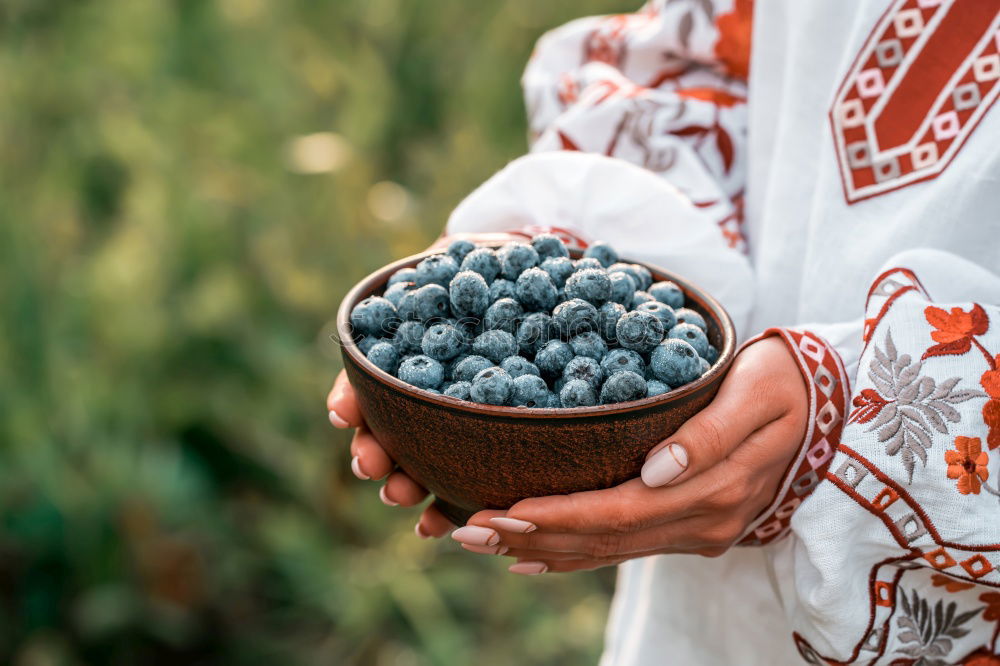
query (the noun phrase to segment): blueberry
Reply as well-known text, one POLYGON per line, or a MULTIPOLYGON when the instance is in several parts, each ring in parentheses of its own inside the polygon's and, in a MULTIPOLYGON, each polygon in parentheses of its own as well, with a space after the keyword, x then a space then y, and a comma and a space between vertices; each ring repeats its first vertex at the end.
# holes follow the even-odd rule
POLYGON ((388 342, 384 341, 372 346, 370 350, 366 353, 367 358, 377 367, 387 373, 391 374, 395 374, 399 364, 399 354, 396 348, 388 342))
POLYGON ((701 374, 699 356, 693 347, 685 341, 671 338, 666 340, 655 348, 651 356, 650 365, 655 377, 673 387, 680 387, 698 378, 701 374))
POLYGON ((400 302, 399 315, 404 319, 421 321, 425 323, 434 319, 443 319, 448 317, 450 313, 450 302, 448 290, 437 284, 431 284, 419 288, 406 294, 400 302))
POLYGON ((652 283, 652 277, 648 269, 638 264, 619 263, 615 263, 607 268, 609 273, 620 271, 624 272, 632 277, 636 284, 637 289, 645 291, 652 283))
POLYGON ((675 338, 683 340, 691 344, 699 355, 703 357, 707 356, 709 344, 705 333, 695 325, 686 323, 682 323, 675 326, 670 329, 667 335, 668 338, 675 338))
POLYGON ((453 325, 440 323, 429 326, 422 339, 421 348, 425 355, 435 360, 443 362, 454 358, 462 352, 465 336, 453 325))
POLYGON ((366 336, 357 340, 356 344, 362 352, 366 356, 373 346, 386 340, 385 339, 372 336, 366 336))
POLYGON ((531 240, 532 247, 535 249, 540 259, 569 257, 569 252, 562 240, 553 234, 544 233, 534 236, 531 240))
POLYGON ((557 304, 557 289, 548 273, 540 268, 529 268, 520 274, 516 281, 516 297, 525 308, 536 311, 549 311, 557 304))
POLYGON ((703 358, 699 358, 700 370, 700 374, 703 375, 708 372, 711 366, 705 358, 701 357, 703 358))
POLYGON ((647 292, 638 290, 633 293, 632 300, 632 307, 635 308, 644 303, 650 302, 654 302, 656 300, 647 292))
POLYGON ((574 262, 575 271, 590 269, 602 270, 604 267, 597 259, 590 257, 584 257, 574 262))
POLYGON ((576 356, 566 365, 563 371, 562 378, 568 382, 575 380, 583 380, 589 383, 595 391, 599 390, 604 378, 604 374, 599 363, 595 359, 585 356, 576 356))
POLYGON ((544 377, 553 378, 561 376, 564 368, 574 356, 572 348, 567 344, 558 340, 552 340, 545 344, 538 352, 535 357, 534 362, 541 372, 544 377))
POLYGON ((392 334, 399 322, 399 317, 396 309, 391 302, 381 297, 373 296, 364 299, 353 307, 350 316, 350 322, 353 332, 358 336, 368 336, 385 337, 392 334))
POLYGON ((566 296, 571 299, 578 298, 599 306, 611 298, 611 281, 604 269, 585 269, 576 271, 567 279, 564 289, 566 296))
POLYGON ((485 312, 484 323, 486 330, 502 330, 512 334, 516 331, 524 312, 522 307, 515 299, 505 298, 497 301, 489 306, 485 312))
POLYGON ((707 353, 704 357, 710 364, 714 364, 718 359, 720 354, 719 350, 715 347, 713 345, 709 344, 707 353))
POLYGON ((482 276, 472 271, 463 271, 456 274, 449 284, 449 298, 453 314, 460 317, 481 317, 485 312, 489 304, 490 287, 486 283, 482 276))
POLYGON ((502 278, 498 278, 489 285, 489 302, 491 303, 504 298, 517 298, 515 283, 509 280, 502 278))
POLYGON ((669 281, 661 281, 653 284, 649 287, 648 291, 651 296, 657 300, 670 306, 675 309, 683 307, 684 303, 684 295, 680 287, 673 282, 669 281))
POLYGON ((558 304, 553 311, 553 324, 559 335, 567 339, 580 333, 596 329, 598 324, 597 308, 589 302, 579 299, 571 299, 558 304))
POLYGON ((453 379, 457 382, 469 382, 481 371, 494 365, 489 359, 482 356, 476 355, 470 355, 458 362, 453 369, 452 373, 453 379))
POLYGON ((500 263, 494 251, 488 248, 478 248, 468 253, 460 265, 460 271, 471 270, 480 274, 489 285, 500 274, 500 263))
POLYGON ((500 262, 502 277, 514 281, 524 271, 539 264, 539 255, 531 245, 517 242, 511 242, 506 244, 497 251, 497 256, 500 262))
POLYGON ((459 239, 450 243, 447 249, 447 253, 459 266, 461 263, 468 254, 476 248, 475 244, 467 240, 459 239))
POLYGON ((652 313, 640 311, 633 311, 622 315, 616 326, 616 335, 618 342, 622 347, 643 353, 651 352, 660 342, 663 338, 664 333, 663 326, 659 318, 652 313))
POLYGON ((543 312, 534 312, 524 317, 517 330, 516 337, 522 354, 533 357, 540 347, 550 340, 553 328, 551 316, 543 312))
POLYGON ((568 341, 570 345, 576 355, 588 357, 600 361, 608 351, 608 347, 599 333, 592 331, 588 331, 575 336, 568 341))
POLYGON ((473 379, 470 390, 470 396, 473 401, 486 404, 497 405, 505 405, 512 391, 513 380, 503 369, 494 366, 480 371, 473 379))
POLYGON ((603 385, 600 394, 600 400, 602 404, 632 401, 646 397, 647 391, 647 384, 645 379, 637 373, 630 371, 621 371, 608 378, 603 385))
POLYGON ((403 296, 417 288, 414 282, 397 282, 387 288, 382 296, 391 303, 398 309, 403 296))
POLYGON ((444 371, 442 365, 437 361, 424 355, 416 355, 404 359, 398 368, 398 377, 405 382, 422 389, 437 389, 442 384, 444 371))
POLYGON ((415 268, 408 267, 406 268, 402 268, 391 275, 387 282, 387 288, 399 282, 415 282, 416 278, 416 272, 415 268))
POLYGON ((647 390, 646 394, 648 398, 658 395, 664 394, 670 391, 671 387, 665 383, 656 379, 646 379, 647 390))
POLYGON ((691 309, 685 308, 674 310, 678 323, 685 323, 695 325, 707 334, 707 327, 705 319, 697 312, 691 309))
POLYGON ((661 302, 655 300, 640 304, 635 307, 635 311, 641 311, 648 312, 656 316, 661 322, 665 331, 669 331, 677 322, 675 314, 671 307, 661 302))
POLYGON ((509 332, 502 330, 487 330, 474 339, 472 348, 474 354, 486 357, 495 363, 499 363, 504 358, 517 354, 518 348, 516 340, 509 332))
POLYGON ((618 302, 609 301, 601 306, 598 310, 598 328, 602 336, 609 342, 614 342, 617 340, 616 333, 616 325, 621 316, 626 313, 626 308, 618 302))
POLYGON ((447 287, 452 279, 459 271, 459 266, 453 258, 446 254, 436 254, 426 258, 419 263, 416 268, 416 284, 421 287, 431 284, 435 284, 447 287))
POLYGON ((618 256, 616 251, 608 244, 602 241, 597 241, 588 247, 584 253, 584 257, 593 258, 597 259, 603 267, 608 267, 618 261, 618 256))
POLYGON ((544 408, 549 406, 549 391, 545 381, 541 377, 529 374, 514 377, 512 384, 512 390, 509 402, 512 406, 535 407, 544 408))
POLYGON ((618 372, 625 371, 630 371, 642 375, 644 374, 644 363, 642 358, 637 352, 626 349, 613 349, 601 360, 600 364, 606 378, 618 372))
POLYGON ((523 375, 528 374, 540 376, 540 371, 535 365, 526 359, 520 356, 509 356, 500 363, 500 367, 505 371, 513 378, 517 378, 523 375))
POLYGON ((636 290, 635 282, 629 274, 619 271, 608 274, 611 285, 611 293, 610 300, 623 305, 626 309, 632 306, 633 295, 636 290))
POLYGON ((451 384, 444 390, 443 394, 447 396, 454 397, 463 400, 470 400, 471 394, 470 395, 471 383, 467 381, 458 381, 451 384))
MULTIPOLYGON (((460 363, 471 355, 466 353, 460 353, 460 354, 446 362, 442 363, 444 370, 444 378, 446 382, 454 382, 455 380, 454 373, 455 375, 455 370, 460 363)), ((447 388, 447 385, 443 387, 443 389, 447 388)))
POLYGON ((549 392, 547 398, 548 402, 547 403, 547 408, 562 408, 561 400, 558 394, 554 392, 549 392))
POLYGON ((566 382, 560 391, 560 400, 563 407, 569 408, 596 405, 597 399, 595 391, 591 384, 583 380, 575 379, 566 382))
POLYGON ((540 268, 548 273, 557 288, 562 288, 567 278, 574 273, 576 269, 569 258, 561 257, 549 257, 542 261, 540 268))

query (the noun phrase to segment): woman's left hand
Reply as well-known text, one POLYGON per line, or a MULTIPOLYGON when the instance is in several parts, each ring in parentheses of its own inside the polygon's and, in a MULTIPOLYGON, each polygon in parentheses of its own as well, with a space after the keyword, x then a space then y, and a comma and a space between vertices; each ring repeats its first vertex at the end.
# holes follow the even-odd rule
POLYGON ((650 450, 640 477, 609 489, 522 500, 506 511, 481 511, 451 535, 472 552, 516 557, 518 561, 509 568, 514 573, 568 572, 618 564, 629 559, 664 553, 691 553, 714 557, 723 554, 743 533, 748 525, 773 500, 786 468, 803 440, 808 418, 808 393, 795 360, 780 339, 771 337, 748 346, 738 355, 712 403, 684 424, 672 437, 650 450))

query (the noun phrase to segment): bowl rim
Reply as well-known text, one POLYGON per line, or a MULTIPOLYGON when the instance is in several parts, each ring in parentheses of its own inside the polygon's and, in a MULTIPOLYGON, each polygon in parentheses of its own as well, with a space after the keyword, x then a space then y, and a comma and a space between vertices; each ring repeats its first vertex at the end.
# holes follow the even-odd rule
MULTIPOLYGON (((636 411, 678 400, 702 390, 710 385, 728 369, 735 357, 736 337, 735 329, 729 314, 711 294, 693 282, 654 264, 619 257, 620 263, 634 263, 644 266, 681 286, 683 290, 696 296, 704 307, 712 312, 720 326, 723 342, 717 361, 697 380, 663 394, 632 401, 601 405, 567 408, 548 408, 486 405, 426 391, 405 382, 380 369, 368 360, 354 341, 349 322, 350 311, 356 303, 375 292, 395 272, 403 268, 412 267, 428 256, 447 253, 444 248, 430 249, 395 261, 369 274, 358 282, 343 297, 336 316, 336 330, 338 342, 358 368, 375 380, 389 385, 412 399, 480 415, 512 417, 527 419, 543 419, 600 416, 636 411)), ((496 249, 505 243, 485 242, 474 245, 496 249)), ((572 247, 571 253, 581 251, 572 247)))

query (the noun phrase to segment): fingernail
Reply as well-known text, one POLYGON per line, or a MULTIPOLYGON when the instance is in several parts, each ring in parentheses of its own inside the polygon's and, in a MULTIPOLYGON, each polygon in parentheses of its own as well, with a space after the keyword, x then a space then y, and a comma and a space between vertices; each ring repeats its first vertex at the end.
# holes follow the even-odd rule
POLYGON ((392 500, 388 497, 386 491, 387 487, 388 486, 384 485, 380 487, 379 496, 382 502, 388 506, 397 506, 400 504, 392 500))
POLYGON ((641 472, 641 478, 648 487, 657 487, 669 484, 688 468, 688 458, 686 450, 682 445, 675 443, 670 443, 650 457, 643 466, 641 472))
POLYGON ((536 575, 544 573, 549 569, 546 564, 542 562, 529 561, 513 563, 508 569, 508 572, 525 575, 536 575))
POLYGON ((332 425, 337 428, 349 428, 349 423, 345 420, 334 410, 329 410, 329 419, 332 425))
POLYGON ((370 480, 371 477, 364 473, 360 466, 360 461, 358 456, 353 456, 351 464, 351 469, 355 476, 362 480, 370 480))
POLYGON ((427 534, 423 531, 422 525, 418 522, 415 526, 414 531, 417 536, 422 539, 427 539, 431 536, 427 534))
POLYGON ((488 520, 495 526, 501 529, 513 532, 524 533, 530 533, 537 529, 536 525, 528 521, 505 517, 493 517, 488 520))
POLYGON ((465 526, 457 529, 451 533, 451 537, 459 542, 471 545, 488 546, 494 546, 498 544, 500 539, 498 534, 493 530, 488 528, 476 526, 465 526))
POLYGON ((462 543, 461 546, 468 551, 479 554, 496 555, 504 555, 509 549, 506 545, 490 546, 479 546, 462 543))

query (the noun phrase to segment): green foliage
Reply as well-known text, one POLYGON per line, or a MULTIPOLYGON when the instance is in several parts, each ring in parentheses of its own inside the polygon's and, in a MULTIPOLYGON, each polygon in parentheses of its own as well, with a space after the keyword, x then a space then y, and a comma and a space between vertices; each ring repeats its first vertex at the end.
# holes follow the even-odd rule
POLYGON ((0 136, 0 307, 5 332, 0 339, 0 663, 34 664, 592 664, 599 652, 611 572, 525 579, 507 575, 500 559, 468 555, 449 542, 422 542, 411 533, 417 510, 389 510, 348 470, 347 437, 330 429, 322 403, 339 365, 339 350, 329 337, 339 297, 358 279, 386 262, 426 246, 460 197, 525 149, 525 124, 518 80, 533 43, 544 30, 581 14, 631 9, 636 2, 583 1, 241 0, 5 0, 0 6, 0 93, 5 101, 0 136))

